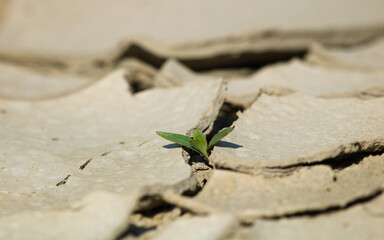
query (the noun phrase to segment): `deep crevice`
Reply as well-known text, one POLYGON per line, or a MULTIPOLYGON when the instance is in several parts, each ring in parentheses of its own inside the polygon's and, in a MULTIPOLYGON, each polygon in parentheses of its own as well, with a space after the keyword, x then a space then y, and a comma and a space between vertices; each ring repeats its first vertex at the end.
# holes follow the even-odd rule
POLYGON ((206 58, 202 59, 193 59, 187 60, 180 59, 181 63, 182 63, 195 71, 204 71, 212 69, 242 68, 259 69, 264 66, 269 64, 276 63, 282 61, 287 61, 295 57, 299 58, 303 58, 307 53, 307 51, 282 51, 281 52, 275 51, 268 51, 260 53, 252 52, 245 52, 237 54, 224 54, 206 58))
MULTIPOLYGON (((240 69, 249 71, 249 74, 267 65, 284 61, 287 61, 293 58, 304 58, 307 53, 307 49, 299 50, 292 51, 288 50, 257 52, 247 51, 249 52, 220 54, 219 55, 202 57, 198 59, 191 59, 175 58, 181 63, 196 72, 200 72, 216 70, 232 70, 240 69)), ((138 44, 132 43, 125 48, 111 63, 111 67, 116 67, 127 58, 134 58, 142 62, 152 66, 158 69, 166 62, 169 56, 159 56, 143 47, 138 44)), ((154 87, 153 82, 149 81, 144 81, 138 76, 125 76, 130 86, 130 91, 135 94, 154 87)))
POLYGON ((315 217, 319 215, 326 214, 334 213, 335 212, 345 210, 357 205, 361 204, 366 203, 380 196, 383 192, 382 190, 379 190, 370 195, 358 198, 348 203, 344 206, 332 206, 325 209, 317 210, 310 210, 288 214, 281 215, 277 216, 265 217, 261 217, 262 219, 275 220, 286 218, 307 217, 315 217))
MULTIPOLYGON (((186 192, 182 195, 192 197, 196 195, 201 191, 208 181, 209 177, 213 173, 214 167, 210 162, 203 157, 197 153, 189 149, 183 147, 184 151, 189 155, 186 157, 191 168, 195 175, 198 180, 199 186, 193 191, 186 192)), ((238 117, 236 113, 239 111, 245 110, 241 107, 225 102, 224 102, 220 109, 217 117, 213 123, 212 128, 208 128, 210 132, 206 136, 208 143, 211 139, 211 138, 223 128, 231 126, 238 117)))
MULTIPOLYGON (((126 230, 119 235, 116 239, 122 239, 130 236, 133 237, 137 237, 149 231, 155 230, 158 227, 154 224, 150 226, 146 226, 145 224, 140 224, 140 222, 136 222, 131 220, 129 226, 127 226, 126 230)), ((143 219, 144 218, 153 218, 158 214, 165 213, 163 212, 168 212, 175 208, 176 207, 169 204, 168 204, 161 200, 161 204, 160 202, 156 207, 148 209, 135 211, 132 215, 136 214, 137 215, 141 215, 143 219)), ((143 196, 143 197, 140 201, 144 198, 150 198, 155 196, 143 196)))
POLYGON ((351 153, 340 156, 335 158, 325 159, 322 163, 329 166, 334 170, 342 170, 350 166, 359 164, 364 158, 371 156, 376 156, 380 155, 384 153, 384 151, 380 151, 382 152, 367 152, 351 153))
POLYGON ((224 128, 229 127, 238 119, 238 117, 237 113, 240 111, 241 112, 245 110, 242 106, 233 104, 226 102, 224 102, 219 111, 219 113, 213 124, 212 130, 210 132, 207 136, 206 135, 208 143, 216 133, 217 134, 220 130, 224 128))
MULTIPOLYGON (((244 68, 258 69, 269 64, 289 60, 295 57, 302 58, 307 54, 306 48, 301 50, 290 50, 255 52, 251 51, 238 53, 229 53, 212 56, 203 57, 199 59, 189 59, 177 58, 178 61, 195 71, 204 71, 213 69, 244 68)), ((112 65, 118 65, 124 58, 136 58, 159 69, 168 57, 159 56, 151 52, 138 44, 132 43, 115 58, 112 65)))
POLYGON ((192 197, 198 194, 203 188, 207 182, 213 170, 213 166, 203 157, 197 153, 189 149, 183 148, 184 150, 188 155, 188 165, 190 165, 191 169, 195 176, 198 182, 197 187, 192 191, 186 191, 181 195, 192 197))
MULTIPOLYGON (((196 186, 196 188, 192 190, 187 190, 180 194, 183 196, 190 197, 196 196, 202 189, 202 187, 198 186, 196 186)), ((207 180, 205 179, 201 181, 203 181, 203 185, 204 187, 207 182, 207 180)))
MULTIPOLYGON (((150 209, 140 210, 135 211, 131 216, 135 215, 140 216, 141 222, 140 220, 136 220, 131 219, 131 220, 125 231, 122 232, 115 240, 123 239, 129 237, 136 238, 144 234, 155 230, 162 224, 168 220, 161 219, 161 215, 165 215, 169 214, 176 209, 180 209, 178 217, 180 217, 188 211, 178 208, 177 206, 169 204, 162 200, 161 201, 158 206, 150 209), (147 223, 151 221, 153 223, 147 223)), ((143 196, 146 197, 152 197, 150 196, 143 196)))
POLYGON ((143 86, 140 81, 131 81, 133 82, 129 82, 130 87, 130 91, 132 94, 136 94, 137 93, 145 90, 149 88, 143 87, 143 86))
POLYGON ((349 153, 333 158, 329 158, 319 161, 312 162, 308 163, 300 163, 286 166, 278 167, 268 167, 264 169, 269 170, 274 170, 278 169, 285 170, 289 171, 290 169, 294 169, 302 167, 310 167, 318 165, 324 165, 328 166, 334 170, 335 170, 339 171, 351 166, 359 164, 364 158, 371 156, 376 156, 384 154, 384 150, 380 150, 382 151, 375 151, 359 152, 349 153))
POLYGON ((144 217, 148 218, 152 218, 156 215, 160 213, 168 212, 174 209, 176 207, 173 205, 169 204, 162 200, 161 201, 163 202, 156 207, 150 209, 144 210, 139 210, 134 213, 139 213, 144 217))

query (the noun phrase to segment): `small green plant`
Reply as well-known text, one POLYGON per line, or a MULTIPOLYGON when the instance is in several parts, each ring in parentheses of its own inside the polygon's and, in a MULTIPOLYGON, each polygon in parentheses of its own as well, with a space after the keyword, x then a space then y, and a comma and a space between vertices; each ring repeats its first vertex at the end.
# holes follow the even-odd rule
POLYGON ((203 156, 207 159, 209 158, 211 148, 218 142, 227 135, 234 129, 234 125, 233 127, 225 128, 220 131, 215 135, 213 137, 208 144, 206 139, 203 133, 198 129, 193 130, 193 138, 184 135, 173 133, 163 132, 159 131, 155 132, 160 136, 168 140, 195 151, 203 156))

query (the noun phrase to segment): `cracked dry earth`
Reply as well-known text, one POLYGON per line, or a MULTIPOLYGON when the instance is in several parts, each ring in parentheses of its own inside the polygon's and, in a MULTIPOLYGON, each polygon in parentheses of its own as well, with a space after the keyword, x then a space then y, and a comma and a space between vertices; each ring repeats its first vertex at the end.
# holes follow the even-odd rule
POLYGON ((269 1, 194 1, 181 3, 176 0, 118 1, 36 1, 6 0, 0 4, 0 239, 77 239, 81 240, 176 239, 384 239, 384 18, 382 1, 348 1, 348 8, 329 0, 308 2, 303 0, 294 0, 282 11, 269 1), (209 139, 222 128, 235 125, 234 130, 214 147, 209 160, 158 137, 157 130, 191 135, 193 129, 200 128, 209 139), (230 9, 234 16, 226 16, 230 9), (190 31, 179 31, 182 26, 190 31))

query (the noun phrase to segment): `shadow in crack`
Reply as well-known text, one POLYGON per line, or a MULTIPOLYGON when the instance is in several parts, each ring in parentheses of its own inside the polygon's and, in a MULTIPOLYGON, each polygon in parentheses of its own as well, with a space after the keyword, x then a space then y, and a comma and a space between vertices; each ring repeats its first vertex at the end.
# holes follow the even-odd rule
POLYGON ((127 238, 128 239, 132 238, 133 239, 138 237, 141 235, 146 233, 150 231, 156 230, 157 227, 156 226, 148 227, 144 227, 136 226, 132 224, 130 224, 127 229, 116 238, 118 240, 127 238))
POLYGON ((233 143, 225 141, 219 141, 219 142, 215 144, 215 147, 233 148, 235 149, 243 147, 244 146, 233 143))
POLYGON ((195 71, 203 71, 220 68, 220 69, 231 68, 247 68, 258 69, 266 65, 282 61, 287 61, 295 57, 303 58, 307 52, 306 46, 300 49, 287 50, 289 49, 281 50, 267 50, 260 52, 261 51, 246 50, 235 53, 230 52, 226 53, 214 54, 216 55, 205 54, 205 56, 188 58, 189 57, 165 56, 152 51, 138 42, 130 42, 124 46, 119 54, 113 60, 113 65, 117 65, 126 58, 136 58, 157 68, 160 68, 169 57, 174 57, 183 64, 195 71))
POLYGON ((175 143, 171 143, 173 144, 168 144, 163 146, 163 148, 170 149, 177 148, 181 148, 182 146, 175 143))
MULTIPOLYGON (((233 143, 225 141, 220 141, 214 145, 216 146, 215 147, 233 148, 235 149, 243 147, 244 146, 233 143)), ((163 148, 170 149, 179 148, 183 147, 175 143, 171 143, 173 144, 168 144, 163 146, 163 148)))
POLYGON ((371 150, 359 152, 346 153, 342 153, 338 156, 325 159, 318 161, 307 163, 301 163, 285 166, 279 167, 281 166, 275 167, 268 167, 265 169, 284 169, 288 170, 289 169, 293 170, 300 167, 309 167, 319 165, 325 165, 330 167, 334 170, 335 170, 339 171, 344 169, 353 165, 359 164, 362 161, 367 157, 372 156, 376 156, 384 154, 384 150, 383 150, 379 148, 376 152, 371 150))

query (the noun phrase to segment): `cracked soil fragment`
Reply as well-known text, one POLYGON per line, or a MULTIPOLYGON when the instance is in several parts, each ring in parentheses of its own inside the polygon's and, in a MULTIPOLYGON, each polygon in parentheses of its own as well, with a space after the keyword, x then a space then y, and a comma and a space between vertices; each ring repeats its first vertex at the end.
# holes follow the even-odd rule
POLYGON ((328 66, 349 69, 368 71, 384 71, 384 41, 382 38, 375 41, 355 48, 341 49, 333 48, 329 48, 318 45, 313 45, 310 50, 310 52, 307 57, 309 61, 328 66))
POLYGON ((307 212, 316 212, 333 208, 342 208, 360 199, 368 198, 384 190, 384 155, 365 157, 359 164, 348 167, 340 171, 332 170, 329 166, 321 165, 300 168, 287 176, 275 177, 255 176, 223 170, 216 170, 209 181, 206 186, 198 195, 195 199, 198 203, 203 204, 221 211, 234 213, 244 218, 255 217, 276 217, 307 212))
POLYGON ((334 98, 341 94, 356 91, 361 91, 384 86, 384 71, 371 72, 329 68, 295 59, 287 63, 274 65, 267 67, 247 78, 234 81, 229 81, 228 86, 227 101, 243 105, 248 106, 260 95, 263 90, 272 95, 284 95, 295 91, 314 96, 333 96, 334 98))
POLYGON ((97 191, 90 194, 80 199, 63 206, 41 211, 24 211, 14 214, 4 216, 0 218, 0 239, 56 239, 61 240, 70 239, 93 240, 100 240, 115 239, 124 229, 128 224, 129 216, 134 209, 136 203, 139 197, 139 193, 135 191, 123 194, 119 194, 101 191, 97 191))
MULTIPOLYGON (((95 191, 105 190, 124 194, 143 187, 151 186, 161 192, 164 188, 171 188, 179 192, 195 187, 196 181, 190 181, 193 177, 190 167, 183 158, 181 148, 171 146, 156 135, 155 130, 161 130, 180 133, 188 133, 193 127, 207 128, 214 120, 222 103, 224 87, 221 81, 206 83, 197 82, 181 88, 151 90, 134 95, 130 94, 124 75, 124 71, 118 70, 85 89, 67 96, 43 101, 25 101, 0 99, 2 137, 0 141, 1 154, 0 199, 0 220, 9 218, 14 220, 8 224, 0 224, 0 233, 17 221, 20 211, 24 214, 49 214, 50 209, 59 207, 64 209, 75 200, 88 195, 95 191)), ((27 235, 34 227, 25 228, 21 225, 27 235)), ((33 234, 45 234, 40 227, 33 234)), ((18 224, 27 224, 27 220, 23 220, 18 224)), ((47 220, 47 229, 51 229, 47 220)), ((82 221, 87 222, 85 215, 82 221)), ((62 224, 68 224, 63 220, 62 224)))
POLYGON ((384 220, 383 215, 379 216, 375 216, 365 209, 372 208, 377 211, 376 205, 384 206, 384 194, 381 195, 367 203, 357 205, 342 211, 311 217, 306 216, 302 217, 276 220, 258 220, 253 227, 244 230, 241 236, 246 236, 250 239, 272 240, 276 239, 299 240, 310 239, 319 240, 323 239, 336 240, 340 239, 361 240, 382 240, 384 233, 384 220))
POLYGON ((216 146, 212 152, 211 159, 217 167, 231 169, 255 174, 265 171, 270 171, 294 165, 320 162, 326 159, 331 159, 348 154, 359 152, 380 152, 384 150, 384 99, 380 98, 364 101, 356 99, 320 99, 299 94, 294 94, 283 97, 275 97, 263 95, 248 109, 243 113, 239 114, 239 119, 233 124, 237 127, 224 141, 243 146, 237 148, 216 146))
MULTIPOLYGON (((281 63, 268 66, 258 71, 250 76, 240 76, 228 78, 222 74, 223 79, 228 81, 228 90, 226 94, 226 102, 242 106, 247 108, 263 93, 270 95, 282 96, 298 92, 309 95, 327 98, 336 98, 355 97, 363 99, 367 99, 384 96, 384 71, 377 71, 371 72, 356 70, 331 68, 297 59, 295 59, 287 63, 281 63)), ((155 85, 159 87, 168 87, 181 86, 184 84, 198 80, 205 81, 211 81, 217 79, 213 76, 208 74, 198 74, 179 62, 171 59, 166 62, 159 71, 154 79, 155 85)))
POLYGON ((33 68, 29 67, 29 68, 14 64, 6 63, 0 61, 0 97, 4 98, 21 99, 32 99, 36 100, 61 96, 73 92, 90 84, 95 79, 56 72, 49 72, 48 67, 33 68))
POLYGON ((236 226, 235 217, 229 214, 212 214, 214 215, 204 216, 186 217, 177 220, 164 227, 153 239, 156 240, 176 240, 181 238, 188 240, 200 239, 209 240, 217 240, 222 238, 226 234, 231 231, 234 226, 236 226))

